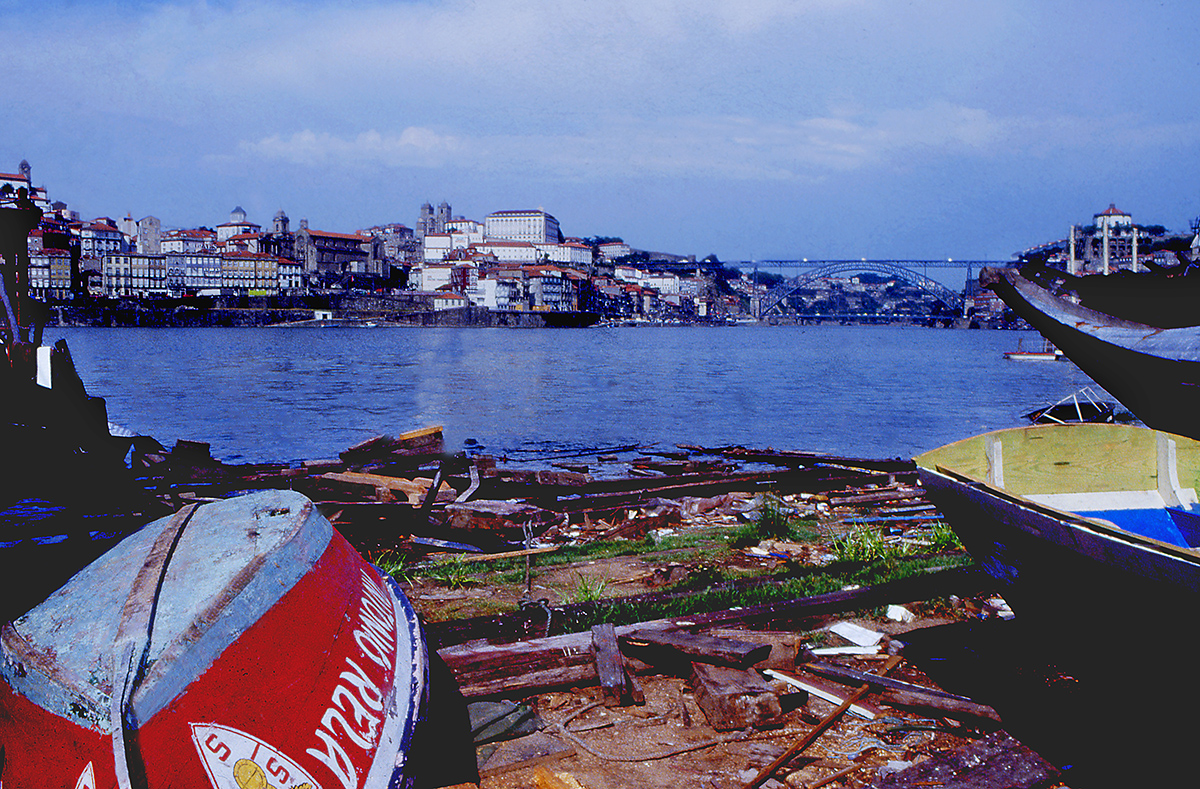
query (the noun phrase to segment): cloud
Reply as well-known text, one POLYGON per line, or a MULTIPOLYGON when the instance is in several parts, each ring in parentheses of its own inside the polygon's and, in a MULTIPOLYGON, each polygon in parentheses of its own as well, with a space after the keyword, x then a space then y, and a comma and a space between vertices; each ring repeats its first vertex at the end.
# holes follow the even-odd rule
POLYGON ((650 177, 690 177, 747 180, 811 180, 837 172, 898 163, 914 152, 985 152, 1004 138, 1003 125, 981 110, 935 103, 925 108, 884 112, 872 117, 820 117, 791 122, 766 122, 750 117, 681 117, 662 119, 606 119, 582 133, 540 132, 470 136, 440 133, 427 128, 411 127, 393 135, 372 130, 348 137, 309 129, 286 136, 278 134, 238 145, 241 156, 313 167, 338 166, 403 168, 449 165, 490 172, 531 173, 566 180, 650 177))
POLYGON ((349 138, 341 137, 326 132, 302 131, 286 137, 273 135, 255 142, 242 142, 239 146, 239 154, 244 157, 281 161, 306 167, 345 166, 368 167, 434 167, 444 165, 460 146, 456 138, 440 134, 427 128, 409 127, 395 135, 384 135, 372 129, 349 138))

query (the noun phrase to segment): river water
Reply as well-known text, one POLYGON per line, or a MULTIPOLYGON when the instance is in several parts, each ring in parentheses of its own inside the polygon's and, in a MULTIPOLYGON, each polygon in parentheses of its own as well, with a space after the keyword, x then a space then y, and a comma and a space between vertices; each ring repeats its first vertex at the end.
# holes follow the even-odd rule
POLYGON ((591 450, 629 444, 769 447, 868 457, 906 457, 983 431, 1022 424, 1020 414, 1051 403, 1092 382, 1070 362, 1014 362, 1003 359, 1004 350, 1041 346, 1036 333, 860 326, 777 327, 742 326, 532 330, 460 328, 49 329, 45 340, 66 339, 89 392, 107 399, 110 420, 169 445, 181 438, 210 442, 214 456, 228 462, 289 462, 330 457, 364 438, 442 424, 448 450, 470 449, 518 458, 539 451, 591 450))

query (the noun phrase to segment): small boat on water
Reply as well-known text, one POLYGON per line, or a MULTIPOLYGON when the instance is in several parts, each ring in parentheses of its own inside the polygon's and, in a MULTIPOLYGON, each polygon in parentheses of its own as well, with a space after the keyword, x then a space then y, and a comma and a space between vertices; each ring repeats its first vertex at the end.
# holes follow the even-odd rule
POLYGON ((238 498, 187 507, 129 536, 36 607, 5 626, 0 634, 0 780, 13 786, 94 789, 98 787, 184 787, 220 789, 386 789, 411 785, 407 769, 415 730, 427 707, 428 653, 416 615, 393 581, 362 559, 303 495, 287 491, 265 491, 238 498))
POLYGON ((975 559, 1004 586, 1004 594, 1019 616, 1046 617, 1060 625, 1095 615, 1112 621, 1148 621, 1155 613, 1177 618, 1192 637, 1191 615, 1200 599, 1200 510, 1200 441, 1135 426, 1108 424, 1038 425, 1003 430, 959 441, 915 457, 920 481, 975 559))
POLYGON ((1014 269, 989 268, 981 272, 981 282, 993 290, 1019 315, 1038 330, 1084 372, 1149 427, 1200 439, 1200 326, 1165 328, 1123 320, 1083 307, 1040 286, 1014 269))
POLYGON ((1088 386, 1079 390, 1046 407, 1036 409, 1023 415, 1025 419, 1035 424, 1100 423, 1110 423, 1116 421, 1131 421, 1130 415, 1125 412, 1118 413, 1114 403, 1103 400, 1088 386))
POLYGON ((1004 353, 1004 358, 1008 360, 1017 361, 1056 361, 1062 358, 1062 354, 1047 340, 1043 340, 1042 347, 1040 350, 1025 350, 1022 346, 1022 340, 1018 338, 1018 349, 1015 351, 1008 351, 1004 353))

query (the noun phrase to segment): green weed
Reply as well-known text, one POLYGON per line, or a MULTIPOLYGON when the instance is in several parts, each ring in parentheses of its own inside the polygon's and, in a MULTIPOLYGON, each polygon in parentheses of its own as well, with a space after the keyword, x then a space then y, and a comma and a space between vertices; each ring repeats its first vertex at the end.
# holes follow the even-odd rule
POLYGON ((473 568, 460 556, 451 559, 442 561, 423 567, 420 571, 421 575, 437 583, 452 589, 459 589, 480 583, 480 579, 472 572, 473 568))
POLYGON ((589 579, 578 573, 576 586, 570 601, 575 603, 586 602, 595 602, 602 598, 608 582, 604 579, 589 579))
POLYGON ((943 551, 964 550, 964 547, 956 532, 947 524, 943 521, 937 521, 932 524, 931 539, 931 549, 934 551, 943 551))
POLYGON ((897 542, 893 543, 885 540, 879 531, 868 528, 858 528, 851 532, 835 539, 830 546, 832 552, 840 561, 852 561, 871 562, 881 560, 892 560, 914 553, 911 544, 897 542))
POLYGON ((403 551, 392 549, 387 549, 372 557, 372 563, 399 582, 411 584, 415 576, 414 565, 409 555, 403 551))
POLYGON ((753 521, 732 531, 728 537, 729 544, 734 548, 738 548, 756 545, 764 540, 811 541, 819 536, 811 527, 816 524, 812 520, 795 518, 788 515, 781 501, 776 496, 764 496, 760 503, 758 517, 753 521))

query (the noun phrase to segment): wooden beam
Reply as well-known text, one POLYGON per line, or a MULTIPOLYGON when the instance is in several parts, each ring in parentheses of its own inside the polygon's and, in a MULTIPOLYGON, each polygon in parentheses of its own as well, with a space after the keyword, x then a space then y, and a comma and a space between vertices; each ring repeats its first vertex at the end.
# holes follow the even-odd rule
POLYGON ((595 657, 598 677, 605 699, 606 706, 622 705, 628 697, 626 672, 612 623, 602 623, 591 628, 592 647, 595 657))
POLYGON ((682 656, 691 661, 742 668, 746 668, 767 657, 771 651, 770 645, 692 633, 680 630, 656 630, 636 631, 623 636, 621 641, 634 656, 648 663, 677 660, 682 656))

